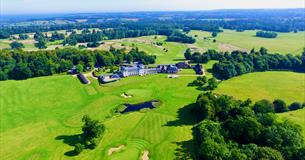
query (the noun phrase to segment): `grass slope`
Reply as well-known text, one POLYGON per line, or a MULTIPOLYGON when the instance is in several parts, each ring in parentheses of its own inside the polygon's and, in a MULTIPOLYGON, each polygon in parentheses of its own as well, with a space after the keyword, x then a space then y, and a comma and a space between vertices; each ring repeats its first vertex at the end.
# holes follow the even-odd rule
POLYGON ((300 110, 294 111, 292 111, 284 113, 278 114, 281 119, 284 120, 289 120, 301 126, 304 139, 305 139, 305 108, 300 110))
POLYGON ((123 79, 118 82, 101 86, 95 81, 89 85, 82 85, 76 78, 69 76, 55 76, 36 78, 23 81, 6 81, 0 82, 0 115, 1 119, 0 132, 0 157, 3 159, 138 159, 143 150, 149 150, 149 154, 152 159, 174 159, 179 148, 186 143, 191 146, 193 117, 188 117, 188 105, 196 100, 197 95, 201 92, 193 88, 186 85, 196 78, 193 76, 186 76, 175 79, 166 78, 166 75, 153 75, 144 77, 132 77, 123 79), (86 150, 81 155, 74 157, 68 156, 77 140, 77 135, 81 133, 81 119, 84 114, 88 114, 94 118, 105 121, 106 128, 106 132, 101 142, 95 150, 86 150), (162 103, 159 108, 145 112, 138 112, 130 113, 116 117, 110 118, 110 113, 111 109, 122 103, 137 103, 158 98, 162 103), (126 145, 126 148, 121 152, 108 156, 108 149, 122 144, 126 145), (124 92, 133 95, 133 98, 122 98, 120 95, 124 92))
POLYGON ((277 98, 285 100, 288 104, 296 101, 299 102, 305 102, 305 73, 284 72, 276 71, 271 72, 262 72, 252 73, 233 78, 222 82, 215 91, 217 93, 231 95, 239 99, 245 99, 250 98, 255 101, 262 99, 266 99, 273 100, 277 98))

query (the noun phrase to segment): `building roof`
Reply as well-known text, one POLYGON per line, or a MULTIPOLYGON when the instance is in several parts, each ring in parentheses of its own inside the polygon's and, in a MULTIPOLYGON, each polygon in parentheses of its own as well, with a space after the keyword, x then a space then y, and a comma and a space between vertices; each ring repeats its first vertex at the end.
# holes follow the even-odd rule
POLYGON ((83 74, 78 74, 77 76, 80 80, 82 83, 86 84, 90 83, 89 79, 83 74))

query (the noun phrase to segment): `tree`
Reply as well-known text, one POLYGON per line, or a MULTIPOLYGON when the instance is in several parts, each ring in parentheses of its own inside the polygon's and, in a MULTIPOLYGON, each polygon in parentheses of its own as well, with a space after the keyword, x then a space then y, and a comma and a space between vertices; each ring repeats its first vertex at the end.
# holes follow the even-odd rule
POLYGON ((83 150, 85 148, 83 144, 79 143, 75 144, 74 148, 75 146, 74 151, 74 152, 76 155, 80 154, 83 150))
POLYGON ((191 86, 195 86, 202 87, 207 83, 207 79, 206 76, 198 76, 200 77, 196 77, 198 78, 192 82, 191 85, 191 86))
POLYGON ((284 159, 280 152, 271 148, 267 147, 259 147, 255 157, 254 156, 254 160, 284 160, 284 159))
POLYGON ((210 78, 208 81, 208 88, 211 90, 213 90, 217 88, 218 84, 217 80, 213 77, 214 78, 210 78))
POLYGON ((288 121, 283 122, 285 123, 278 123, 271 126, 263 130, 261 135, 261 139, 258 143, 278 150, 282 153, 285 158, 290 159, 298 150, 299 149, 303 147, 304 143, 303 137, 302 136, 300 127, 288 121))
POLYGON ((236 119, 234 119, 230 118, 225 121, 223 125, 223 129, 227 132, 229 138, 232 139, 237 142, 242 144, 255 143, 260 134, 263 127, 257 120, 255 117, 245 116, 241 117, 241 116, 236 119))
POLYGON ((29 69, 28 65, 25 63, 19 62, 21 63, 16 64, 16 65, 13 70, 9 73, 9 76, 14 79, 21 80, 26 79, 33 76, 33 72, 29 69))
POLYGON ((100 122, 96 120, 92 120, 88 115, 84 115, 86 116, 83 116, 82 120, 84 123, 83 127, 82 127, 84 142, 85 140, 86 145, 90 146, 90 148, 94 148, 96 146, 96 142, 95 139, 99 138, 103 133, 105 129, 104 125, 100 123, 100 122))
POLYGON ((201 122, 200 122, 197 128, 199 133, 198 136, 199 134, 198 140, 200 144, 199 151, 200 157, 203 159, 208 159, 206 160, 215 159, 224 159, 229 157, 230 155, 230 151, 226 143, 225 142, 224 138, 221 134, 221 128, 219 124, 210 120, 205 120, 201 122))
POLYGON ((192 55, 191 50, 189 47, 185 52, 184 55, 185 59, 190 60, 192 59, 192 55))
POLYGON ((80 73, 83 72, 84 68, 82 64, 78 64, 77 66, 76 64, 76 73, 80 73))
POLYGON ((196 102, 197 106, 197 113, 199 118, 206 119, 214 119, 214 118, 216 114, 215 108, 212 101, 211 100, 208 96, 203 96, 205 95, 201 96, 200 95, 200 99, 199 97, 196 102))
POLYGON ((288 107, 287 107, 285 102, 283 100, 277 99, 273 101, 274 109, 276 113, 288 112, 286 111, 288 111, 288 107))
POLYGON ((24 45, 22 43, 15 41, 11 43, 10 44, 11 49, 20 49, 24 48, 24 45))
POLYGON ((35 43, 35 46, 39 49, 46 49, 47 48, 46 43, 46 42, 43 38, 39 38, 37 43, 35 43))
POLYGON ((212 37, 217 37, 218 33, 216 32, 212 32, 212 37))
POLYGON ((269 101, 265 99, 262 100, 258 101, 254 104, 253 110, 256 112, 254 113, 265 113, 274 112, 273 104, 269 101))

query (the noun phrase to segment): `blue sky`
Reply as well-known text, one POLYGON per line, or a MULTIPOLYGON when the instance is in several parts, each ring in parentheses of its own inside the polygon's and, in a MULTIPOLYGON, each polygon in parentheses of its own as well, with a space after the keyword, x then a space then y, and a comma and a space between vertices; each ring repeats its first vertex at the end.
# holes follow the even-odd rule
POLYGON ((177 10, 181 11, 186 10, 200 10, 223 9, 237 9, 260 8, 305 8, 304 0, 0 0, 0 6, 1 14, 11 14, 34 13, 63 13, 96 12, 104 12, 137 11, 168 11, 177 10))

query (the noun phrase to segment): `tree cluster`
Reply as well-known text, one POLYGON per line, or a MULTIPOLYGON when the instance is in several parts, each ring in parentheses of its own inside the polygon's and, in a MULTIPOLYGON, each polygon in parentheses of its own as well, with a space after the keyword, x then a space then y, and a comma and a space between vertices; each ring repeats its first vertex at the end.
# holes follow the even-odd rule
MULTIPOLYGON (((252 51, 251 53, 242 52, 238 51, 234 51, 230 54, 226 53, 220 56, 219 61, 213 65, 213 73, 220 79, 228 79, 235 76, 241 75, 247 73, 259 71, 278 70, 288 70, 301 72, 305 72, 305 49, 303 55, 296 56, 289 54, 285 55, 277 54, 269 54, 265 48, 261 48, 259 52, 252 51)), ((219 56, 219 54, 216 55, 219 56)))
POLYGON ((232 97, 224 95, 217 95, 209 92, 207 93, 203 93, 198 96, 196 104, 196 114, 200 122, 196 127, 196 131, 197 133, 195 138, 198 146, 198 152, 200 159, 213 160, 218 159, 239 160, 252 159, 256 160, 265 159, 279 160, 283 159, 292 160, 305 158, 305 146, 300 127, 288 121, 280 122, 276 121, 276 115, 270 110, 257 105, 258 101, 253 107, 251 104, 251 100, 242 101, 236 100, 232 97))
POLYGON ((127 53, 123 50, 117 50, 113 48, 109 51, 101 51, 97 50, 93 51, 87 50, 82 50, 74 48, 66 48, 62 49, 57 49, 49 51, 33 51, 29 52, 20 50, 0 50, 0 80, 14 79, 19 80, 34 77, 46 76, 54 74, 62 73, 66 72, 74 66, 78 66, 80 72, 88 69, 92 69, 94 66, 98 67, 118 65, 127 62, 139 62, 145 64, 151 64, 155 63, 156 56, 146 54, 146 53, 137 49, 133 49, 127 53))
POLYGON ((256 33, 256 37, 271 38, 276 38, 278 36, 276 32, 268 31, 257 31, 256 33))
POLYGON ((187 36, 187 35, 181 32, 176 31, 174 32, 169 36, 167 37, 167 41, 171 42, 175 42, 188 43, 195 43, 196 40, 192 37, 191 36, 187 36))
POLYGON ((196 80, 194 80, 191 84, 190 82, 189 86, 196 86, 199 88, 197 89, 208 90, 213 90, 217 88, 218 86, 218 81, 213 77, 209 79, 206 78, 206 76, 200 77, 202 76, 198 77, 197 76, 196 80))
POLYGON ((15 41, 11 43, 10 44, 11 49, 20 49, 24 48, 24 45, 20 42, 15 41))
POLYGON ((206 63, 210 60, 218 60, 223 57, 223 54, 219 52, 218 52, 215 50, 210 49, 203 53, 202 54, 199 52, 192 53, 190 49, 189 48, 185 51, 184 56, 187 60, 189 60, 194 63, 206 63))

